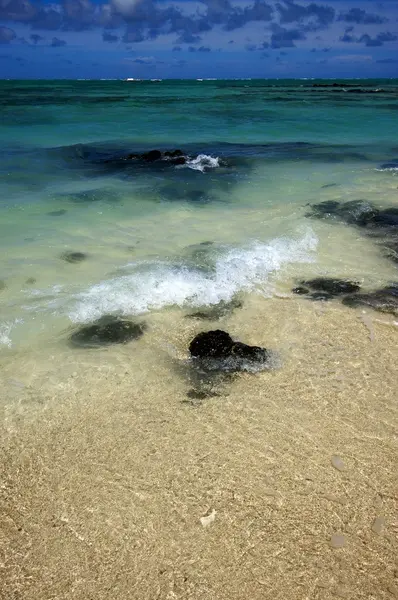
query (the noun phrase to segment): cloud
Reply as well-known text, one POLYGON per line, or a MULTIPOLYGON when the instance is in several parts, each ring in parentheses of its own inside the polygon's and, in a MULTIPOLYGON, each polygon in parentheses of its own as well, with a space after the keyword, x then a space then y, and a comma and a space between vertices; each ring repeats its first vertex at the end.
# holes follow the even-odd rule
POLYGON ((198 52, 207 53, 211 52, 211 48, 209 47, 204 46, 200 46, 197 50, 198 52))
POLYGON ((174 46, 172 49, 173 52, 181 52, 182 50, 181 46, 174 46))
POLYGON ((300 31, 296 29, 289 30, 279 26, 275 25, 274 30, 271 37, 271 48, 276 49, 288 47, 295 47, 295 41, 302 40, 306 39, 305 35, 300 31))
POLYGON ((236 7, 231 7, 226 16, 226 21, 223 28, 230 31, 244 27, 247 23, 256 21, 257 22, 267 22, 271 21, 274 13, 273 8, 262 0, 255 0, 253 4, 244 8, 236 7))
POLYGON ((31 21, 31 24, 34 29, 54 31, 60 29, 62 24, 63 20, 62 12, 52 8, 47 9, 42 9, 37 12, 34 17, 31 21))
POLYGON ((104 31, 102 34, 102 38, 104 42, 113 43, 120 41, 118 36, 113 34, 108 31, 104 31))
POLYGON ((125 33, 122 39, 123 43, 137 43, 141 42, 145 40, 143 33, 140 29, 134 30, 136 29, 130 29, 128 28, 125 33))
POLYGON ((37 8, 28 0, 2 0, 0 3, 0 21, 28 22, 33 19, 37 12, 37 8))
POLYGON ((354 28, 352 27, 348 27, 347 29, 346 27, 344 34, 338 39, 342 42, 347 43, 355 43, 357 40, 357 38, 353 35, 350 33, 352 32, 354 28))
POLYGON ((301 24, 304 26, 304 30, 312 31, 329 26, 334 21, 335 15, 335 11, 333 7, 325 5, 319 5, 313 2, 307 5, 296 4, 293 0, 285 0, 284 4, 277 4, 277 8, 280 14, 280 23, 287 24, 296 22, 301 24))
POLYGON ((359 8, 351 8, 348 12, 340 14, 338 20, 343 21, 359 24, 380 24, 384 23, 389 20, 384 17, 377 15, 368 13, 364 10, 359 8))
POLYGON ((68 43, 64 40, 60 39, 56 37, 53 37, 50 46, 53 47, 62 47, 66 45, 68 43))
POLYGON ((384 58, 386 59, 380 59, 376 61, 376 63, 383 64, 398 64, 398 59, 388 58, 384 58))
POLYGON ((373 38, 367 34, 362 35, 357 42, 364 44, 369 47, 375 47, 382 46, 386 42, 392 42, 398 40, 398 36, 389 32, 383 32, 378 34, 375 38, 373 38))
POLYGON ((350 27, 346 29, 344 34, 339 38, 341 42, 350 43, 362 43, 369 47, 378 47, 383 46, 385 42, 393 42, 398 40, 398 36, 390 32, 381 32, 372 38, 369 34, 364 34, 359 37, 352 35, 353 27, 350 27))
POLYGON ((368 55, 356 54, 349 54, 345 55, 341 55, 337 56, 331 58, 329 62, 352 63, 357 63, 372 62, 373 60, 372 56, 368 55))
POLYGON ((8 44, 12 41, 17 37, 15 32, 14 30, 7 27, 1 26, 0 27, 0 44, 8 44))
POLYGON ((129 59, 131 62, 142 65, 153 66, 158 62, 153 56, 142 56, 133 59, 129 59))
POLYGON ((29 37, 32 42, 36 45, 39 42, 44 40, 45 38, 40 35, 36 34, 31 34, 29 37))
POLYGON ((175 43, 178 44, 195 44, 199 43, 203 40, 200 36, 194 35, 190 32, 183 32, 177 39, 175 43))

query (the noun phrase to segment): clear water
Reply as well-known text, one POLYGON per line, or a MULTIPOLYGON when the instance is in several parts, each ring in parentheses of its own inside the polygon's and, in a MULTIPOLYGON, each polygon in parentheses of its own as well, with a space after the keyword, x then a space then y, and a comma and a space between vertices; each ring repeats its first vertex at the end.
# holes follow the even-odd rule
POLYGON ((308 204, 321 201, 365 199, 379 206, 397 206, 397 170, 379 170, 382 163, 398 160, 398 81, 349 81, 346 89, 315 87, 316 81, 278 81, 46 82, 1 82, 0 243, 0 351, 7 353, 64 340, 71 326, 108 314, 141 315, 167 311, 176 306, 185 310, 230 299, 237 294, 259 294, 267 297, 288 292, 296 279, 314 273, 354 278, 372 287, 396 279, 396 266, 384 256, 380 246, 351 227, 307 218, 308 204), (131 153, 179 148, 191 157, 191 165, 177 166, 142 165, 118 159, 131 153), (61 258, 65 251, 86 253, 85 261, 70 264, 61 258), (374 93, 357 93, 354 86, 374 93))

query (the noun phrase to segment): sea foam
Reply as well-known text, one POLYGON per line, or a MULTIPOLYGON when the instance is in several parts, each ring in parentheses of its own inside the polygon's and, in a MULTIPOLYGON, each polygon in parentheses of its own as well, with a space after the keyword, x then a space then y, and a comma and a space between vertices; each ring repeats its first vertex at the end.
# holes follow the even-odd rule
POLYGON ((137 315, 168 306, 195 307, 216 304, 221 301, 230 301, 236 293, 243 291, 256 291, 266 296, 272 294, 272 287, 269 280, 271 274, 278 272, 285 264, 299 262, 313 262, 317 239, 310 229, 301 239, 276 238, 268 243, 255 242, 243 248, 229 249, 219 255, 212 270, 208 272, 199 269, 157 261, 136 262, 130 265, 131 273, 113 278, 94 285, 76 296, 74 305, 69 312, 69 316, 73 322, 89 322, 105 314, 137 315))
POLYGON ((218 157, 213 157, 209 155, 204 154, 200 154, 195 158, 187 161, 185 166, 193 170, 204 172, 208 169, 216 168, 220 166, 220 161, 218 157))

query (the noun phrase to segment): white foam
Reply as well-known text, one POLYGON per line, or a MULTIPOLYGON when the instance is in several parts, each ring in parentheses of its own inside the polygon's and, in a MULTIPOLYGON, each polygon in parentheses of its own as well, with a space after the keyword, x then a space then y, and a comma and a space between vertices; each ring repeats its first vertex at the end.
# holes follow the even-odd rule
POLYGON ((312 262, 317 243, 315 236, 310 229, 300 240, 279 238, 267 243, 256 242, 247 247, 225 251, 216 261, 214 271, 207 273, 186 267, 174 266, 168 263, 156 262, 135 263, 133 273, 108 280, 93 286, 77 296, 75 305, 69 313, 70 318, 76 322, 89 322, 105 314, 116 314, 135 315, 173 305, 195 307, 216 304, 221 301, 230 301, 238 291, 257 291, 265 295, 271 295, 272 289, 269 279, 271 274, 279 271, 285 264, 295 262, 312 262))
POLYGON ((12 341, 10 337, 10 334, 15 325, 24 322, 20 319, 16 319, 12 321, 7 321, 0 324, 0 346, 5 346, 10 348, 12 345, 12 341))
POLYGON ((184 166, 196 170, 203 172, 207 169, 216 168, 220 166, 219 159, 218 157, 213 157, 209 155, 203 154, 199 154, 196 158, 187 161, 184 166))

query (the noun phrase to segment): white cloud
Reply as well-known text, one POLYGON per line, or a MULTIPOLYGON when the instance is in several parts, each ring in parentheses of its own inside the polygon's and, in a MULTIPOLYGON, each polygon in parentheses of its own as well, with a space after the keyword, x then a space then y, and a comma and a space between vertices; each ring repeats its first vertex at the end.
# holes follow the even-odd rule
POLYGON ((346 55, 340 55, 332 57, 329 61, 330 62, 350 63, 355 62, 359 63, 368 62, 373 62, 373 57, 370 55, 352 54, 348 54, 346 55))

